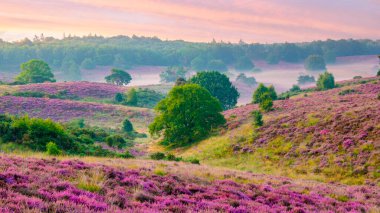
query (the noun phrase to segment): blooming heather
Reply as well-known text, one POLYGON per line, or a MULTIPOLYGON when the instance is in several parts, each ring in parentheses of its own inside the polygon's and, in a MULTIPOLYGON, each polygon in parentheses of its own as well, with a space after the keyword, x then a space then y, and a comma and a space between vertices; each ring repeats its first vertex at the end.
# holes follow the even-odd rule
POLYGON ((163 176, 154 175, 149 168, 142 168, 135 170, 118 169, 104 165, 88 164, 75 160, 59 161, 55 159, 26 159, 1 155, 0 160, 1 169, 0 176, 0 211, 5 212, 46 211, 57 212, 282 212, 286 211, 299 212, 333 211, 338 212, 355 212, 366 211, 378 207, 380 198, 378 187, 335 186, 324 184, 311 185, 307 189, 289 180, 275 184, 269 181, 259 184, 240 184, 230 180, 209 181, 189 178, 170 174, 163 176), (100 189, 93 192, 87 191, 76 182, 84 175, 94 174, 92 173, 102 174, 100 189), (341 197, 347 198, 343 202, 341 197), (301 191, 307 190, 307 194, 301 191))

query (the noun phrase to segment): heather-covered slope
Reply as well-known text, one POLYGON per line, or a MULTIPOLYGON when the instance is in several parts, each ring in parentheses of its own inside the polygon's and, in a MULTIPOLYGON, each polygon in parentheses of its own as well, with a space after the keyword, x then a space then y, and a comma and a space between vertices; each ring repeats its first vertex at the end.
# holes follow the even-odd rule
POLYGON ((349 212, 378 211, 380 198, 376 187, 360 186, 347 186, 294 181, 284 178, 255 175, 248 173, 214 169, 208 167, 174 163, 155 163, 150 161, 122 160, 102 160, 114 166, 84 163, 76 160, 67 160, 24 158, 0 155, 0 210, 4 212, 33 212, 37 211, 50 212, 139 212, 192 212, 196 211, 207 212, 271 212, 288 211, 297 212, 326 211, 349 212), (127 168, 137 163, 136 169, 127 168))
POLYGON ((56 99, 25 97, 5 96, 0 96, 0 113, 19 114, 19 115, 26 114, 32 117, 49 118, 55 121, 66 122, 78 118, 84 118, 87 123, 94 126, 111 127, 115 127, 120 126, 122 121, 126 118, 129 118, 136 125, 137 129, 146 129, 146 123, 149 123, 153 119, 153 114, 151 110, 142 108, 121 106, 117 105, 93 103, 56 99))
POLYGON ((301 178, 308 178, 326 181, 340 181, 351 184, 379 184, 380 172, 380 101, 378 97, 380 90, 380 84, 378 78, 357 81, 343 82, 343 87, 327 91, 308 93, 306 97, 300 95, 289 100, 275 101, 275 110, 264 114, 264 126, 256 129, 251 125, 252 119, 250 115, 253 109, 257 109, 257 105, 248 105, 224 112, 228 122, 228 130, 223 130, 221 135, 214 136, 186 150, 178 151, 184 156, 194 156, 211 165, 229 167, 263 173, 272 173, 301 178))

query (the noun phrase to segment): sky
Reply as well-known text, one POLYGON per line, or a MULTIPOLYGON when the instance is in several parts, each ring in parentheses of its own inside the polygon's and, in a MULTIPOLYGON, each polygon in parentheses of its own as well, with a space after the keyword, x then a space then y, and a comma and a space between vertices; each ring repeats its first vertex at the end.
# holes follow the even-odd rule
POLYGON ((174 40, 178 39, 190 41, 208 42, 212 40, 235 42, 242 40, 246 42, 272 43, 277 42, 296 42, 331 39, 345 39, 349 38, 360 39, 364 38, 373 39, 380 39, 380 0, 191 0, 66 0, 0 0, 0 38, 9 41, 15 41, 27 37, 31 38, 42 33, 46 36, 61 38, 65 35, 95 35, 112 36, 121 35, 156 36, 162 39, 174 40))

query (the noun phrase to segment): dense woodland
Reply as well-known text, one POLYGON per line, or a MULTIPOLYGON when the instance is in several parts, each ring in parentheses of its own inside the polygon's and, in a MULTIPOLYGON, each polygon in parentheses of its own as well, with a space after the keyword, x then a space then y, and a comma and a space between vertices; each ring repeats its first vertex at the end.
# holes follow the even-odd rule
MULTIPOLYGON (((33 40, 25 39, 18 42, 7 42, 0 40, 0 70, 18 70, 19 65, 24 62, 35 58, 44 60, 55 70, 67 71, 71 69, 93 69, 97 66, 113 66, 121 68, 126 68, 137 65, 180 66, 184 66, 199 70, 215 65, 222 66, 221 61, 226 66, 233 66, 242 70, 242 63, 248 58, 258 60, 265 60, 270 63, 275 64, 280 61, 284 61, 293 63, 302 62, 310 55, 322 55, 327 63, 333 63, 336 57, 343 56, 379 54, 380 50, 380 41, 366 40, 336 40, 316 41, 307 43, 249 44, 242 41, 236 44, 221 42, 199 43, 180 41, 165 41, 158 38, 119 36, 107 38, 99 36, 76 37, 70 36, 60 39, 42 36, 36 36, 33 40)), ((253 66, 247 64, 248 68, 253 66)))

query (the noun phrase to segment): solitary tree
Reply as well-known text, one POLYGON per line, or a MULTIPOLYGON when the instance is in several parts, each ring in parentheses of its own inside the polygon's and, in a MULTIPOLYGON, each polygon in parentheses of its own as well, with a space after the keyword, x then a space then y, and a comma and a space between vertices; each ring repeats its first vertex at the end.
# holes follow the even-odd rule
POLYGON ((185 85, 173 87, 165 99, 160 101, 155 108, 157 115, 154 120, 149 126, 149 130, 152 135, 164 135, 161 144, 170 147, 179 147, 188 145, 201 139, 208 135, 212 129, 217 127, 225 123, 225 119, 221 113, 222 109, 220 102, 210 94, 210 92, 198 85, 194 84, 185 84, 185 85))
POLYGON ((214 71, 209 72, 199 72, 189 80, 190 83, 194 83, 199 85, 207 89, 211 94, 211 95, 215 97, 221 102, 223 109, 229 109, 233 108, 236 104, 237 100, 240 95, 235 86, 232 84, 227 76, 221 73, 214 71))
POLYGON ((119 69, 115 69, 115 68, 111 70, 112 74, 105 77, 106 82, 118 85, 120 86, 129 84, 132 79, 129 73, 125 72, 126 71, 119 69))
POLYGON ((55 82, 54 76, 48 64, 41 60, 33 59, 29 61, 24 63, 20 66, 22 72, 16 77, 16 81, 23 83, 36 83, 51 82, 55 82))
POLYGON ((123 122, 123 130, 126 132, 130 132, 134 130, 133 127, 132 123, 127 119, 126 118, 123 122))
POLYGON ((259 110, 256 110, 252 112, 253 120, 253 124, 255 127, 259 127, 263 125, 262 114, 259 110))
POLYGON ((319 75, 319 77, 317 81, 317 85, 318 89, 323 90, 331 89, 335 87, 335 82, 334 77, 331 73, 327 72, 323 72, 325 73, 319 75))
POLYGON ((316 71, 321 70, 326 70, 326 65, 325 61, 323 57, 319 55, 311 55, 305 60, 305 64, 304 65, 306 70, 316 71))

